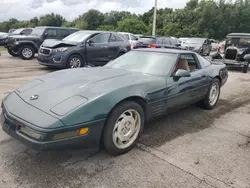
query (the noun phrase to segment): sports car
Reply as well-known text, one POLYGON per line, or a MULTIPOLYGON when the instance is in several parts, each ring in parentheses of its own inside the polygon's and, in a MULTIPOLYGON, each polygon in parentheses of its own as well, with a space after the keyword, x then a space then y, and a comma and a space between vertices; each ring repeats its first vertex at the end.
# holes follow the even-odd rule
POLYGON ((3 130, 8 134, 30 147, 40 150, 48 150, 80 148, 98 149, 102 145, 111 155, 117 155, 125 153, 132 149, 142 132, 146 122, 197 102, 207 109, 213 109, 216 105, 220 95, 221 87, 226 83, 228 76, 227 67, 221 62, 213 63, 194 52, 174 49, 153 49, 147 48, 134 50, 121 56, 102 67, 96 67, 57 71, 42 76, 28 83, 22 87, 10 93, 4 98, 2 103, 1 122, 3 130))

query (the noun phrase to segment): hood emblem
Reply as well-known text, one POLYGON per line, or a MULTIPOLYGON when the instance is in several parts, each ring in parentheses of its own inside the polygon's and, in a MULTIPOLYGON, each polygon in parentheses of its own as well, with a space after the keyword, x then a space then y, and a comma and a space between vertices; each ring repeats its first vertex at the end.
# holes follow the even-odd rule
POLYGON ((30 97, 30 100, 36 100, 40 97, 38 95, 34 95, 30 97))

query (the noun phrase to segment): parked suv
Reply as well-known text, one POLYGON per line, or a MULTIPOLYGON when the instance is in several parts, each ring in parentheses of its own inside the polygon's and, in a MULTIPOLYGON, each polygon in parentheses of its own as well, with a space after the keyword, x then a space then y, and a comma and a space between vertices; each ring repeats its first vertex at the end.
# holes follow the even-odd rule
POLYGON ((137 38, 134 34, 130 33, 122 32, 117 32, 124 35, 128 40, 130 44, 131 48, 132 49, 136 47, 138 43, 138 36, 137 38))
POLYGON ((38 60, 40 64, 51 67, 66 68, 77 68, 82 67, 86 65, 93 66, 101 66, 131 50, 128 40, 124 36, 120 34, 115 32, 93 31, 79 31, 67 37, 60 41, 58 40, 46 40, 42 45, 39 51, 38 56, 38 60))
POLYGON ((6 48, 7 48, 9 52, 17 53, 22 59, 27 60, 31 60, 34 56, 36 52, 37 54, 40 47, 40 46, 45 40, 46 39, 62 39, 73 33, 77 31, 79 31, 79 29, 73 28, 51 27, 36 27, 31 33, 30 35, 26 36, 17 35, 9 36, 8 38, 8 42, 6 48))
POLYGON ((203 56, 209 56, 211 51, 212 47, 210 39, 206 38, 188 38, 184 44, 182 45, 188 50, 194 51, 196 52, 203 56))
POLYGON ((142 36, 144 37, 140 37, 139 41, 136 47, 137 48, 172 48, 181 49, 180 46, 181 46, 178 41, 178 39, 174 37, 156 36, 142 36))

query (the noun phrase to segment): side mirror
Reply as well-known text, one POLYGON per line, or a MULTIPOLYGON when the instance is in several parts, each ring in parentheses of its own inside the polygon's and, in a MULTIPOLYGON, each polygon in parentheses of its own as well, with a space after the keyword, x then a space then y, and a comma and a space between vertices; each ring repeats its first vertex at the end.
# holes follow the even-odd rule
POLYGON ((90 38, 88 41, 87 39, 87 44, 92 45, 94 43, 90 38))
POLYGON ((44 35, 44 38, 46 38, 48 37, 48 33, 44 33, 43 37, 44 35))
POLYGON ((188 77, 192 76, 191 75, 190 72, 187 71, 183 69, 178 69, 176 73, 174 75, 175 78, 188 77))
POLYGON ((178 47, 180 47, 182 45, 179 43, 175 45, 178 47))

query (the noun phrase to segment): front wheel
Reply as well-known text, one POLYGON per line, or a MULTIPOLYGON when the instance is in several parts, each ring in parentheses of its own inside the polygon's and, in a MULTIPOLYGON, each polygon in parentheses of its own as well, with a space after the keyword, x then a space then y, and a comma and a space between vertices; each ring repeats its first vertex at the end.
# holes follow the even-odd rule
POLYGON ((79 55, 71 55, 68 59, 66 68, 79 68, 84 66, 85 64, 83 58, 79 55))
POLYGON ((209 110, 213 109, 216 105, 219 99, 220 93, 221 84, 219 79, 218 78, 214 78, 207 94, 204 100, 202 101, 201 101, 204 108, 208 110, 209 110))
POLYGON ((9 54, 14 57, 18 57, 18 55, 19 57, 18 52, 12 50, 8 48, 9 49, 7 49, 9 54))
POLYGON ((242 71, 243 73, 247 73, 248 71, 249 66, 249 62, 247 62, 246 66, 245 64, 242 71))
POLYGON ((107 120, 102 137, 103 143, 105 148, 109 153, 113 155, 117 155, 125 153, 131 150, 135 144, 143 130, 144 126, 144 112, 142 108, 138 103, 131 101, 126 101, 117 106, 110 114, 107 120))
POLYGON ((35 51, 33 47, 29 45, 23 45, 25 46, 20 46, 19 50, 18 51, 19 56, 24 60, 29 60, 33 59, 35 55, 35 51))

